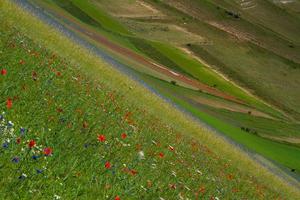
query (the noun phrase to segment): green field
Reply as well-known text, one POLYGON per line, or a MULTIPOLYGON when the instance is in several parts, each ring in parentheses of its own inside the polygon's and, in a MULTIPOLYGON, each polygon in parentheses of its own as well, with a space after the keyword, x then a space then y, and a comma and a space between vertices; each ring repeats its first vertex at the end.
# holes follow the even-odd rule
MULTIPOLYGON (((298 95, 294 93, 299 88, 297 84, 299 73, 294 73, 298 68, 298 64, 285 57, 282 51, 280 55, 278 49, 282 50, 286 48, 267 48, 250 41, 239 41, 228 34, 201 21, 203 16, 199 16, 195 19, 180 10, 173 8, 167 3, 150 3, 162 12, 170 17, 167 21, 163 18, 154 19, 147 17, 129 18, 132 24, 136 20, 150 25, 154 21, 164 24, 173 23, 177 25, 184 22, 187 30, 206 37, 208 41, 212 41, 213 45, 195 43, 185 46, 209 64, 228 75, 232 79, 251 89, 258 96, 276 105, 270 106, 257 98, 245 92, 232 83, 228 81, 194 58, 187 54, 170 42, 169 44, 157 37, 157 40, 149 40, 126 26, 126 17, 119 20, 117 16, 109 16, 104 10, 110 12, 115 15, 121 12, 127 13, 131 5, 137 6, 135 2, 121 1, 109 4, 104 0, 81 4, 76 1, 48 1, 43 6, 65 15, 80 23, 84 27, 94 30, 108 38, 113 42, 118 43, 175 71, 189 76, 234 96, 249 104, 244 109, 254 110, 271 117, 271 119, 234 111, 230 107, 242 106, 230 102, 226 102, 229 108, 225 109, 216 108, 210 105, 215 101, 223 103, 221 99, 214 100, 207 95, 203 96, 199 91, 190 91, 182 87, 175 87, 157 79, 142 75, 141 76, 149 85, 154 86, 166 96, 210 125, 237 142, 258 153, 291 169, 295 169, 299 173, 300 165, 295 160, 299 160, 299 122, 292 121, 281 113, 278 108, 289 107, 297 108, 297 101, 298 95), (193 100, 201 97, 206 103, 197 102, 193 100), (98 14, 93 13, 97 7, 98 14), (80 12, 73 14, 78 8, 80 12), (91 12, 91 5, 95 5, 91 12), (283 80, 287 84, 281 84, 283 80), (276 98, 276 102, 271 101, 276 98), (121 31, 125 29, 130 31, 121 31)), ((218 10, 216 16, 210 16, 212 12, 204 14, 213 20, 224 18, 230 24, 239 23, 241 28, 246 28, 250 23, 248 18, 236 21, 227 16, 225 7, 230 5, 225 3, 220 11, 215 4, 207 3, 202 4, 201 9, 218 10)), ((265 36, 259 34, 267 34, 272 40, 278 37, 269 32, 265 33, 262 29, 258 29, 257 37, 265 41, 265 36)), ((143 70, 140 71, 156 78, 156 74, 143 70)), ((296 110, 289 110, 288 115, 295 117, 296 110)), ((291 48, 287 47, 286 53, 292 56, 291 48)), ((195 9, 200 7, 191 2, 195 9)), ((135 11, 140 11, 139 8, 134 7, 135 11)), ((137 67, 132 67, 136 70, 142 70, 137 67)), ((165 29, 162 34, 166 34, 165 29)), ((279 42, 279 46, 284 44, 279 42)))
POLYGON ((219 198, 223 199, 244 198, 256 199, 261 198, 281 198, 292 199, 300 193, 268 172, 235 148, 193 122, 142 87, 108 66, 96 57, 70 41, 59 33, 45 25, 8 1, 2 1, 0 16, 5 22, 0 24, 1 72, 0 82, 1 100, 1 136, 0 195, 1 199, 151 199, 162 198, 166 199, 187 198, 219 198), (157 110, 161 113, 158 117, 157 110))
MULTIPOLYGON (((206 44, 198 43, 194 43, 187 47, 198 56, 232 79, 250 90, 255 94, 275 106, 283 110, 294 118, 299 119, 299 93, 295 92, 299 90, 299 64, 300 60, 299 41, 299 34, 300 27, 297 16, 286 11, 267 1, 262 2, 256 1, 256 8, 243 10, 236 2, 228 1, 191 1, 188 2, 178 1, 176 5, 172 0, 169 1, 157 3, 152 3, 152 5, 162 9, 171 16, 175 15, 186 20, 184 27, 191 32, 205 37, 210 43, 206 44), (228 12, 237 13, 241 16, 237 19, 229 15, 228 12), (219 62, 211 62, 211 56, 219 62), (273 19, 273 23, 269 22, 273 19)), ((179 25, 183 23, 179 20, 173 20, 179 25)))
MULTIPOLYGON (((158 62, 176 71, 190 75, 190 76, 200 80, 200 81, 209 85, 216 85, 219 90, 226 92, 241 99, 245 101, 251 105, 256 106, 260 109, 266 112, 270 112, 280 118, 280 114, 276 112, 259 101, 233 85, 229 82, 225 80, 220 76, 211 71, 195 60, 190 58, 180 50, 175 49, 171 46, 167 44, 150 41, 143 39, 137 38, 133 36, 121 35, 117 32, 114 31, 116 22, 111 24, 110 28, 102 29, 101 34, 103 34, 114 41, 125 45, 125 46, 145 55, 158 62), (118 38, 112 38, 111 35, 118 35, 118 38), (109 31, 109 34, 102 32, 106 30, 109 31), (127 44, 129 40, 130 44, 127 44)), ((93 19, 101 23, 101 19, 96 17, 93 19)), ((79 6, 82 10, 86 9, 79 6)), ((79 18, 79 20, 84 21, 83 19, 79 18)), ((112 17, 109 21, 113 21, 112 17)), ((98 31, 100 27, 96 27, 98 31)), ((88 3, 83 6, 89 5, 88 3)), ((87 16, 90 13, 86 13, 87 16)), ((120 27, 119 23, 117 27, 120 27)))
POLYGON ((247 114, 238 113, 214 108, 203 105, 199 108, 200 104, 191 103, 189 96, 192 93, 186 89, 179 89, 178 86, 172 86, 169 84, 162 81, 153 80, 152 78, 148 77, 148 82, 152 84, 160 93, 165 95, 171 99, 172 101, 189 111, 200 119, 235 141, 264 156, 280 163, 289 168, 300 170, 300 154, 300 150, 298 147, 294 147, 289 144, 282 144, 256 136, 260 134, 292 137, 298 137, 299 124, 288 124, 269 119, 250 116, 247 114), (241 127, 250 128, 251 132, 246 132, 241 129, 241 127), (252 133, 256 130, 256 134, 252 133))

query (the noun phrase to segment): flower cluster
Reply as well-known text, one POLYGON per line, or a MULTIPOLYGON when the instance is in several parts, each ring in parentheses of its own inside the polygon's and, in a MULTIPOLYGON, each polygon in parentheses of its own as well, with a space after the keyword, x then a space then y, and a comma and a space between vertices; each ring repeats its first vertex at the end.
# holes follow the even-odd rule
MULTIPOLYGON (((8 43, 12 53, 24 51, 22 59, 15 62, 14 73, 9 66, 2 68, 0 78, 5 84, 0 85, 0 89, 7 91, 6 85, 15 84, 2 99, 3 105, 1 109, 7 112, 0 115, 0 139, 1 145, 0 158, 1 164, 5 162, 5 167, 1 168, 0 173, 11 186, 15 180, 18 192, 25 190, 35 194, 51 194, 44 199, 111 199, 117 200, 138 198, 143 199, 207 199, 216 200, 225 198, 230 199, 245 199, 241 190, 245 191, 257 199, 262 199, 266 188, 247 175, 240 179, 240 170, 233 167, 231 161, 219 156, 209 147, 187 134, 182 133, 165 123, 154 114, 147 111, 141 106, 133 106, 126 101, 126 96, 113 90, 106 84, 98 80, 94 82, 80 66, 72 66, 55 54, 43 51, 39 48, 33 49, 22 38, 8 43), (16 82, 6 84, 9 77, 16 82), (15 123, 7 120, 5 114, 9 119, 13 119, 15 123), (88 198, 92 192, 95 196, 88 198), (20 119, 26 116, 26 121, 20 119), (19 76, 12 77, 15 73, 19 76), (25 127, 19 127, 18 123, 25 127), (14 50, 19 47, 19 51, 14 50)), ((132 86, 127 86, 130 92, 132 86)))
MULTIPOLYGON (((12 157, 8 157, 12 163, 19 164, 25 164, 31 160, 35 160, 36 161, 40 160, 44 160, 48 157, 53 155, 53 150, 51 147, 47 147, 41 144, 37 144, 37 142, 33 139, 26 139, 31 136, 26 134, 27 130, 21 126, 18 131, 15 128, 15 123, 6 120, 4 111, 0 116, 0 139, 3 150, 11 152, 12 157)), ((18 179, 23 180, 35 174, 30 174, 31 169, 28 164, 28 167, 23 169, 23 171, 19 171, 20 175, 19 175, 18 179)), ((37 167, 34 171, 38 174, 42 173, 47 169, 46 162, 41 161, 42 166, 38 164, 32 167, 37 167)))

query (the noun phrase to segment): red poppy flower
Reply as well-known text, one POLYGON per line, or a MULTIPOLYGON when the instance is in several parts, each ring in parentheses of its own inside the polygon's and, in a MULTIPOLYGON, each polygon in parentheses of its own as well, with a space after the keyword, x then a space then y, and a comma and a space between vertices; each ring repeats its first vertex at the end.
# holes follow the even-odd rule
POLYGON ((112 168, 111 167, 111 163, 110 162, 106 162, 105 164, 105 168, 108 169, 112 168))
POLYGON ((6 103, 7 109, 10 109, 11 108, 13 103, 12 104, 12 99, 8 98, 6 103))
POLYGON ((104 142, 106 140, 105 135, 101 135, 103 134, 99 135, 98 136, 98 141, 100 142, 104 142))
POLYGON ((132 169, 131 171, 130 169, 130 173, 133 177, 134 176, 138 173, 137 170, 132 169))
POLYGON ((124 139, 128 136, 127 135, 126 133, 122 133, 121 136, 122 139, 124 139))
POLYGON ((115 200, 121 200, 119 196, 117 196, 116 195, 115 200))
POLYGON ((44 155, 48 156, 52 154, 53 150, 52 148, 48 147, 44 149, 44 155))
POLYGON ((159 157, 162 158, 164 157, 164 155, 161 151, 161 153, 159 153, 159 157))
POLYGON ((30 148, 33 148, 36 144, 37 143, 33 140, 30 140, 28 144, 29 149, 30 148))
POLYGON ((6 69, 2 69, 1 71, 1 75, 3 75, 3 76, 7 74, 7 70, 6 69))
POLYGON ((16 140, 16 143, 19 144, 21 143, 21 138, 18 137, 16 140))
POLYGON ((56 74, 57 76, 61 76, 61 72, 57 72, 56 74))

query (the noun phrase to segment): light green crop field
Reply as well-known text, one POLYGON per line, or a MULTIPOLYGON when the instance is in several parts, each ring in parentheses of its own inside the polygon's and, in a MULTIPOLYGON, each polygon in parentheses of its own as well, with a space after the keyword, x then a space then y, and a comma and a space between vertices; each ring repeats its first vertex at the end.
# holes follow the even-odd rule
POLYGON ((1 95, 0 99, 2 112, 0 123, 1 130, 0 171, 0 199, 174 199, 178 198, 237 199, 245 198, 250 199, 293 199, 300 196, 299 191, 273 175, 237 149, 208 131, 136 83, 104 63, 97 57, 47 26, 9 1, 0 2, 0 16, 3 20, 0 26, 0 64, 1 68, 0 85, 1 95))

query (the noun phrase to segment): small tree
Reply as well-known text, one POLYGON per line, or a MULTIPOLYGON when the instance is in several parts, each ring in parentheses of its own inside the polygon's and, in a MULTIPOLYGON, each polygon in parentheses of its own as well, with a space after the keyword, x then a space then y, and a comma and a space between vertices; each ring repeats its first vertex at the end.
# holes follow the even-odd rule
POLYGON ((176 85, 177 84, 176 81, 172 80, 171 83, 172 85, 176 85))

